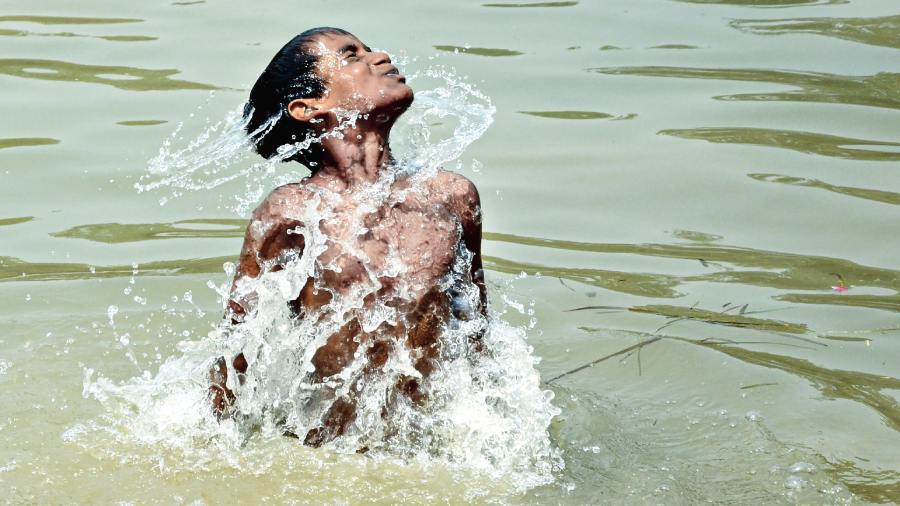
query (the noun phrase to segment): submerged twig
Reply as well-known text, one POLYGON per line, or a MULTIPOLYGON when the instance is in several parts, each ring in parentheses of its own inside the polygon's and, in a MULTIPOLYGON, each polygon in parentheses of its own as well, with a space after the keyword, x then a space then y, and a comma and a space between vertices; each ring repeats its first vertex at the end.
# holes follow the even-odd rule
POLYGON ((562 286, 563 286, 574 292, 576 292, 576 290, 565 283, 562 277, 560 277, 558 278, 562 286))
POLYGON ((544 382, 546 385, 564 377, 578 372, 596 364, 617 356, 639 349, 662 339, 662 337, 657 336, 628 347, 614 353, 605 356, 556 376, 544 382))
POLYGON ((642 376, 641 352, 642 348, 638 348, 637 353, 637 360, 638 370, 639 376, 642 376))

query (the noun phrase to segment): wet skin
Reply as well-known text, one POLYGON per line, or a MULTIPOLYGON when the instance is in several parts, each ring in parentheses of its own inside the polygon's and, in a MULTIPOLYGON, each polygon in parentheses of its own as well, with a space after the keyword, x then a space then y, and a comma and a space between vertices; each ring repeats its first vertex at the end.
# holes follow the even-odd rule
MULTIPOLYGON (((450 296, 439 289, 438 282, 450 272, 461 244, 473 254, 470 276, 481 292, 479 312, 484 313, 486 302, 480 251, 481 235, 480 200, 475 186, 463 176, 442 170, 407 193, 412 179, 401 176, 390 183, 390 197, 361 213, 358 195, 372 185, 390 159, 388 138, 391 126, 412 101, 412 91, 384 53, 374 52, 353 36, 330 34, 317 37, 321 53, 317 71, 327 84, 328 92, 320 99, 293 100, 287 108, 294 120, 310 122, 326 130, 338 125, 333 109, 356 110, 369 115, 340 139, 324 140, 325 157, 319 169, 303 181, 277 188, 255 210, 246 233, 227 315, 238 326, 253 302, 237 299, 235 289, 242 279, 281 269, 286 253, 303 251, 303 235, 287 232, 305 225, 294 218, 310 201, 318 201, 319 210, 333 214, 318 226, 328 238, 327 248, 317 259, 317 279, 309 279, 291 308, 301 318, 329 303, 333 292, 343 295, 371 285, 368 270, 382 272, 392 251, 405 267, 398 277, 383 276, 378 279, 380 287, 363 299, 369 306, 375 297, 396 309, 401 316, 395 325, 384 324, 372 332, 362 332, 358 318, 353 317, 314 354, 311 380, 318 383, 340 372, 353 358, 359 346, 365 346, 367 362, 363 375, 376 372, 385 365, 393 342, 403 342, 413 358, 415 368, 424 379, 432 372, 439 354, 438 341, 441 326, 451 312, 450 296), (362 251, 368 259, 366 266, 353 251, 362 251), (323 189, 327 198, 317 200, 323 189)), ((342 434, 355 417, 353 394, 337 399, 319 424, 304 436, 305 443, 317 446, 342 434)), ((225 385, 228 375, 224 357, 211 370, 210 396, 216 413, 226 415, 235 398, 225 385)), ((423 400, 418 379, 401 377, 393 394, 408 395, 415 403, 423 400)), ((232 361, 240 377, 249 367, 242 353, 232 361)), ((473 336, 473 346, 478 347, 477 336, 473 336)))

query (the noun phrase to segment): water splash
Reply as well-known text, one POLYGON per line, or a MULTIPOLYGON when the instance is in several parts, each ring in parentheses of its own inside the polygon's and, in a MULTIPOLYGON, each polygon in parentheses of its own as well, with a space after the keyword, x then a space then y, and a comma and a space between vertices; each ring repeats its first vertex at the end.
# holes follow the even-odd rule
MULTIPOLYGON (((191 138, 182 133, 186 122, 180 122, 159 149, 158 154, 148 162, 148 170, 134 186, 138 192, 167 191, 159 200, 160 206, 188 192, 208 191, 242 178, 245 183, 244 191, 236 194, 228 209, 238 215, 245 215, 268 190, 280 185, 301 180, 309 171, 298 163, 281 163, 327 137, 339 136, 355 125, 360 115, 357 111, 344 111, 338 116, 339 126, 325 134, 282 146, 278 155, 268 160, 260 160, 253 150, 253 140, 264 136, 274 125, 275 118, 247 136, 246 129, 250 116, 244 114, 245 104, 241 104, 228 112, 223 119, 213 122, 209 121, 199 134, 191 138)), ((407 82, 430 81, 438 84, 432 89, 416 92, 415 101, 395 126, 392 151, 406 169, 423 170, 430 173, 458 159, 467 147, 481 136, 491 124, 496 110, 490 99, 450 68, 442 65, 432 65, 424 69, 407 75, 407 82), (452 132, 440 132, 435 123, 456 125, 452 132)), ((404 74, 410 59, 401 56, 393 61, 404 74)), ((209 98, 191 117, 195 116, 210 104, 216 93, 211 91, 209 98)))
MULTIPOLYGON (((112 447, 118 459, 151 459, 161 469, 187 470, 225 465, 236 469, 265 472, 267 447, 257 442, 280 440, 286 432, 301 437, 317 427, 337 399, 353 397, 357 414, 341 437, 325 442, 329 449, 350 455, 364 449, 371 459, 403 457, 407 462, 439 462, 505 482, 515 492, 550 482, 563 463, 559 452, 551 442, 547 428, 559 411, 552 404, 552 393, 542 390, 525 329, 502 321, 498 308, 519 306, 505 293, 486 314, 479 313, 480 293, 471 276, 472 255, 462 244, 460 224, 456 224, 457 249, 448 273, 438 281, 438 293, 448 294, 451 309, 440 325, 437 367, 426 379, 415 366, 418 351, 386 329, 412 328, 407 304, 423 298, 423 288, 407 275, 411 265, 397 251, 389 250, 383 261, 372 261, 363 249, 326 232, 337 201, 348 197, 307 185, 311 195, 305 206, 291 209, 289 218, 301 224, 288 232, 303 236, 303 249, 283 253, 276 265, 266 264, 260 277, 240 279, 231 293, 211 280, 206 285, 218 294, 224 311, 228 299, 241 301, 248 309, 240 325, 222 323, 206 336, 184 340, 177 346, 182 355, 165 360, 155 377, 147 373, 119 384, 87 368, 83 394, 102 403, 106 412, 100 419, 70 427, 64 438, 79 445, 112 447), (350 361, 336 374, 317 379, 313 357, 332 335, 355 320, 364 335, 350 361), (228 386, 236 395, 232 416, 219 421, 211 410, 207 389, 210 369, 217 357, 233 357, 240 352, 248 361, 248 374, 239 376, 228 359, 228 386), (333 290, 322 281, 327 271, 339 272, 341 265, 324 259, 323 253, 334 247, 359 260, 366 273, 350 291, 333 290), (329 302, 298 317, 290 306, 310 279, 331 295, 329 302), (409 378, 421 380, 424 402, 397 394, 397 385, 409 378), (386 361, 378 368, 370 367, 369 351, 383 344, 389 350, 386 361), (480 346, 475 346, 470 337, 481 334, 480 346), (393 280, 392 289, 386 290, 385 279, 393 280)), ((367 190, 356 195, 350 215, 344 216, 355 238, 370 231, 365 218, 387 203, 404 201, 409 195, 428 195, 441 167, 453 162, 490 126, 495 110, 489 99, 447 67, 432 66, 408 78, 439 81, 438 87, 416 93, 416 101, 395 130, 396 159, 367 190)), ((300 171, 277 164, 322 139, 309 139, 285 147, 276 159, 237 167, 250 152, 240 108, 208 127, 182 149, 173 148, 182 126, 166 141, 137 187, 138 191, 167 190, 170 196, 211 189, 243 177, 247 191, 236 196, 235 212, 243 212, 271 186, 302 178, 300 171)), ((359 117, 351 111, 344 115, 339 127, 323 135, 342 135, 359 117)), ((189 291, 181 299, 203 316, 189 291)), ((234 264, 225 264, 226 275, 234 275, 234 264)))

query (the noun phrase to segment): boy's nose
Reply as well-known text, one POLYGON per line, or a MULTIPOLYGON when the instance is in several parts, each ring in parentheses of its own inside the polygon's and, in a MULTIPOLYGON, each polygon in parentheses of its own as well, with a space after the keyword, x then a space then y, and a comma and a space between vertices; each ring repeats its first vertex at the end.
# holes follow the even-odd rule
POLYGON ((386 52, 380 52, 374 52, 370 53, 371 55, 371 59, 372 65, 379 65, 385 63, 391 63, 391 60, 389 56, 386 52))

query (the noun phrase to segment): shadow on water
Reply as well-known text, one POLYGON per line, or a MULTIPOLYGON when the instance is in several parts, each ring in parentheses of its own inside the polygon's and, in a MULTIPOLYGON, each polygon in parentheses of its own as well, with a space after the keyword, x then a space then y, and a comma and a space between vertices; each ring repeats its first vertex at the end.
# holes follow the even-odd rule
POLYGON ((785 101, 831 103, 900 109, 900 74, 892 73, 881 73, 871 76, 850 76, 822 73, 757 69, 727 69, 649 66, 640 67, 596 68, 587 70, 603 74, 638 76, 761 82, 794 86, 799 90, 717 96, 718 100, 762 101, 785 101))
POLYGON ((82 82, 109 85, 123 90, 134 91, 200 90, 216 90, 221 88, 208 84, 172 79, 169 77, 180 72, 175 69, 161 69, 157 70, 118 66, 108 66, 86 65, 54 60, 20 59, 0 59, 0 73, 23 78, 57 81, 82 82))
POLYGON ((729 24, 735 28, 750 33, 764 35, 777 35, 803 33, 814 34, 847 40, 869 45, 896 48, 900 48, 900 15, 868 18, 810 18, 755 20, 735 20, 729 24))
POLYGON ((660 130, 658 134, 688 139, 702 140, 714 143, 740 144, 782 148, 803 153, 863 161, 900 161, 900 149, 893 151, 882 151, 856 148, 851 146, 864 146, 900 148, 900 142, 884 142, 835 136, 810 132, 757 128, 736 127, 710 128, 672 129, 660 130))
POLYGON ((482 4, 483 7, 512 8, 524 8, 569 7, 577 5, 579 1, 557 1, 555 2, 544 2, 522 3, 490 3, 482 4))
POLYGON ((51 145, 60 144, 59 140, 51 138, 0 138, 0 149, 3 149, 19 147, 36 146, 51 145))
POLYGON ((34 220, 34 217, 30 216, 24 217, 19 217, 0 219, 0 226, 9 226, 27 222, 34 220))
POLYGON ((872 201, 896 205, 900 205, 900 193, 863 188, 833 185, 817 179, 767 173, 750 173, 749 177, 758 181, 803 187, 817 188, 831 192, 872 201))
POLYGON ((839 4, 848 3, 849 0, 674 0, 685 3, 704 4, 729 5, 751 7, 788 7, 839 4))
POLYGON ((516 56, 524 54, 523 52, 499 48, 464 47, 460 46, 444 45, 435 45, 434 48, 441 51, 447 52, 469 54, 491 57, 501 57, 516 56))
MULTIPOLYGON (((484 258, 486 268, 499 272, 514 274, 522 272, 556 277, 633 295, 660 298, 673 298, 683 295, 676 289, 684 282, 703 282, 740 284, 785 290, 828 291, 836 282, 837 273, 852 287, 871 287, 900 292, 900 271, 866 266, 842 259, 744 248, 709 243, 721 238, 696 232, 678 231, 677 237, 692 240, 693 244, 634 244, 594 243, 559 240, 486 232, 484 240, 527 246, 593 253, 624 254, 685 260, 718 270, 706 274, 686 276, 612 271, 598 269, 559 267, 520 262, 489 256, 484 258)), ((170 223, 148 224, 124 224, 114 223, 83 225, 51 234, 56 237, 83 239, 112 244, 150 240, 204 238, 239 238, 243 236, 247 220, 235 219, 195 219, 170 223)), ((838 294, 786 294, 775 296, 779 300, 815 304, 847 305, 900 312, 900 295, 853 295, 845 292, 838 294)))
POLYGON ((601 112, 587 111, 519 111, 519 113, 532 116, 543 118, 574 120, 610 119, 611 120, 626 120, 636 118, 636 114, 615 115, 601 112))

